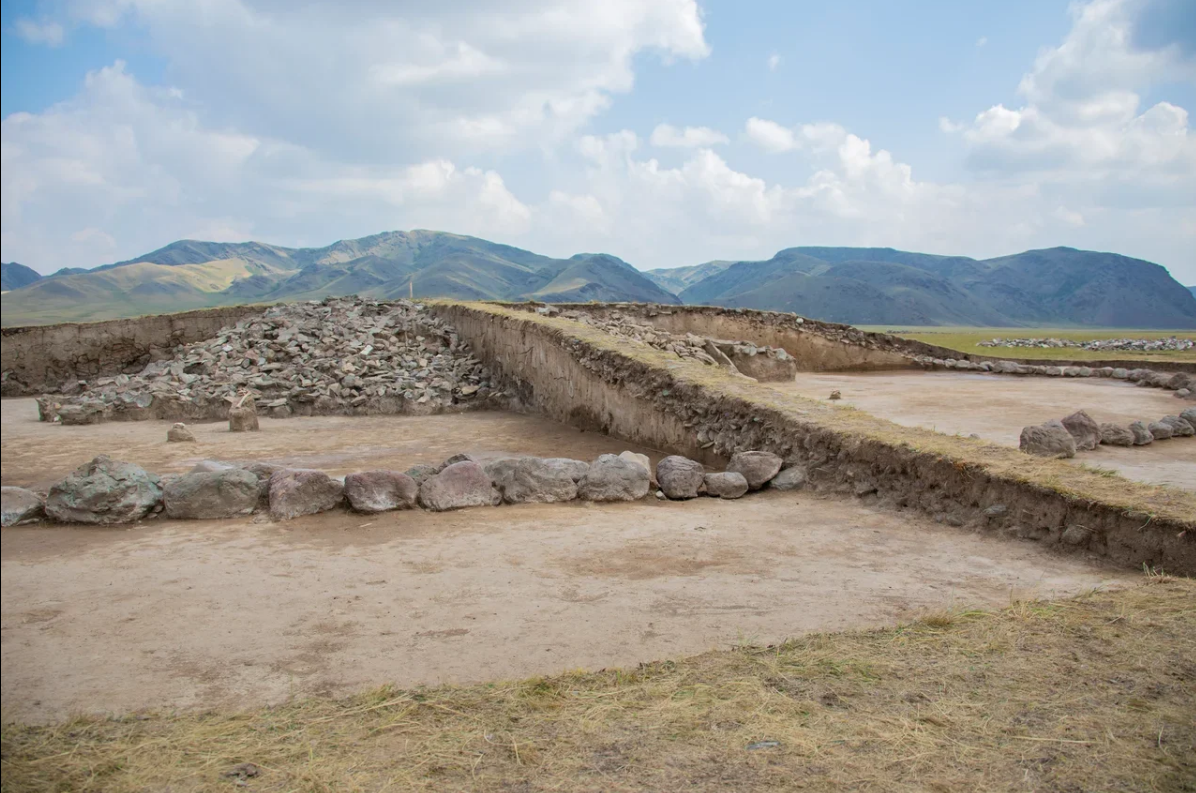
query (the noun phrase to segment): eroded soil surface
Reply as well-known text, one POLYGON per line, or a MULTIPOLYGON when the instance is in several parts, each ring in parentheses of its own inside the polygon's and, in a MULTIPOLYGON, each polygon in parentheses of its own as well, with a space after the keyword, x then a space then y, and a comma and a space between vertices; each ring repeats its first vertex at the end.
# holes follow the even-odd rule
MULTIPOLYGON (((769 383, 772 387, 791 390, 809 398, 826 399, 833 390, 841 390, 842 403, 906 426, 919 426, 947 434, 976 435, 990 441, 1016 447, 1022 427, 1060 418, 1083 408, 1097 421, 1127 424, 1135 420, 1152 421, 1181 410, 1192 403, 1175 398, 1173 392, 1102 378, 1076 378, 1014 377, 955 372, 894 372, 843 374, 799 374, 792 384, 769 383)), ((1074 463, 1116 470, 1129 479, 1196 490, 1196 439, 1184 438, 1156 442, 1148 446, 1124 448, 1101 446, 1096 450, 1077 454, 1074 463)))
POLYGON ((1117 580, 1118 574, 1096 569, 1079 559, 1047 555, 1033 544, 987 538, 848 502, 801 494, 763 493, 737 501, 646 502, 616 505, 525 505, 447 513, 395 512, 369 517, 336 512, 280 524, 250 521, 152 522, 126 529, 27 527, 5 529, 2 535, 2 688, 6 714, 25 720, 57 719, 76 711, 103 712, 182 707, 244 707, 314 693, 344 694, 390 682, 400 686, 515 678, 576 668, 593 669, 685 655, 742 642, 768 643, 809 631, 886 624, 934 609, 1007 605, 1013 597, 1068 595, 1117 580))

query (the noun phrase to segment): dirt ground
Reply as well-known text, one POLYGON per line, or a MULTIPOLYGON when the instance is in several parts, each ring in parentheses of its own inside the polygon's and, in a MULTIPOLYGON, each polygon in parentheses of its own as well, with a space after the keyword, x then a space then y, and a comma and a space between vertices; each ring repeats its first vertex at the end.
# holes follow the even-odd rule
POLYGON ((437 464, 453 454, 466 452, 483 461, 513 454, 575 457, 589 462, 601 454, 629 449, 649 455, 654 464, 663 454, 541 418, 503 412, 483 412, 436 416, 312 417, 285 419, 260 418, 260 433, 229 433, 226 422, 189 424, 198 441, 194 443, 165 443, 166 433, 172 422, 156 421, 123 422, 67 427, 38 421, 35 399, 7 399, 0 401, 0 427, 3 439, 0 473, 1 483, 45 490, 76 467, 102 452, 158 473, 184 473, 200 460, 259 460, 296 467, 320 468, 335 476, 368 469, 406 469, 418 463, 437 464))
POLYGON ((525 505, 447 513, 395 512, 368 517, 339 512, 278 524, 252 521, 152 522, 129 529, 34 527, 4 529, 1 554, 3 701, 7 717, 38 721, 83 712, 178 707, 246 707, 313 693, 348 694, 369 686, 472 682, 651 661, 739 643, 769 643, 810 631, 886 624, 936 608, 1007 605, 1014 597, 1068 595, 1122 579, 1077 559, 1046 555, 1033 544, 973 536, 920 519, 802 494, 765 493, 736 501, 646 502, 618 505, 525 505))
MULTIPOLYGON (((1136 420, 1152 421, 1170 414, 1176 414, 1191 403, 1176 399, 1171 391, 1140 387, 1118 380, 999 376, 956 372, 892 372, 888 373, 823 374, 801 373, 793 384, 770 383, 774 388, 791 389, 809 398, 826 399, 832 390, 841 390, 842 403, 903 425, 924 427, 948 434, 977 435, 987 440, 1017 447, 1021 428, 1084 409, 1097 421, 1127 424, 1136 420)), ((1116 470, 1129 479, 1196 490, 1196 438, 1184 438, 1157 442, 1145 447, 1124 448, 1101 446, 1094 451, 1078 453, 1074 463, 1116 470)))

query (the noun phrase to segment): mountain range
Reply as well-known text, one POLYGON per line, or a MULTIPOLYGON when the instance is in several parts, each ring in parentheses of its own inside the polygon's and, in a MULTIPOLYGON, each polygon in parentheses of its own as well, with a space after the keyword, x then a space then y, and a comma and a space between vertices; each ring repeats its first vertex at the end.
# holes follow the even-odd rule
POLYGON ((1114 254, 1055 247, 987 260, 900 251, 888 248, 802 247, 785 249, 764 261, 720 261, 642 272, 615 256, 593 252, 557 259, 472 237, 432 231, 387 232, 318 248, 287 248, 258 242, 222 243, 182 240, 137 258, 89 269, 69 268, 44 277, 20 263, 2 264, 3 325, 95 320, 233 304, 308 299, 349 294, 391 299, 405 296, 560 302, 615 301, 703 304, 788 311, 820 319, 857 324, 1196 328, 1196 287, 1181 287, 1160 265, 1114 254))

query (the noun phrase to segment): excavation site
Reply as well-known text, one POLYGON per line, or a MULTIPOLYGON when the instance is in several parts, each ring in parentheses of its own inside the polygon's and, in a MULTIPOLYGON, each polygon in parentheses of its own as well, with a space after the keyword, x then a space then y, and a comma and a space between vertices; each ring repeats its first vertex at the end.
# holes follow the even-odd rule
POLYGON ((1076 682, 1114 661, 1118 641, 1151 646, 1135 663, 1117 659, 1119 683, 1065 695, 1093 719, 1143 703, 1127 728, 1144 751, 1171 748, 1150 770, 1153 788, 1177 790, 1193 768, 1193 729, 1177 716, 1193 703, 1193 631, 1149 610, 1196 596, 1196 363, 973 355, 787 313, 651 304, 375 300, 350 297, 89 323, 3 329, 2 636, 4 722, 75 725, 83 753, 104 751, 116 730, 128 746, 162 745, 186 782, 155 767, 147 752, 126 747, 104 761, 119 764, 123 789, 548 789, 554 772, 586 780, 592 790, 677 789, 646 771, 645 758, 664 751, 692 788, 849 786, 871 755, 897 787, 954 790, 967 764, 924 765, 946 749, 966 698, 998 696, 973 761, 1047 784, 1096 761, 1100 737, 1081 717, 1049 702, 1060 683, 1036 680, 1043 663, 1076 682), (400 764, 339 766, 325 755, 360 743, 400 764), (221 747, 188 756, 182 731, 219 730, 221 747), (1100 627, 1059 627, 1079 645, 1047 633, 1090 610, 1100 627))

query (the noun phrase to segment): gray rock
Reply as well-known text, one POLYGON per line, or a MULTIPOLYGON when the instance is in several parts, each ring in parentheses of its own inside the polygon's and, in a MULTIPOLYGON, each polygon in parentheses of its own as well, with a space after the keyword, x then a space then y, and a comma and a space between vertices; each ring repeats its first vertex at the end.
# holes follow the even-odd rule
POLYGON ((1019 448, 1024 452, 1037 456, 1057 458, 1071 458, 1075 456, 1076 450, 1076 444, 1075 439, 1059 420, 1052 420, 1043 424, 1024 427, 1019 437, 1019 448))
POLYGON ((1126 427, 1111 423, 1100 423, 1101 443, 1112 446, 1119 446, 1128 447, 1134 445, 1135 437, 1133 432, 1126 427))
POLYGON ((734 472, 705 473, 704 480, 707 495, 714 497, 726 499, 736 499, 742 497, 748 490, 748 484, 746 478, 740 473, 734 472))
POLYGON ((74 405, 65 405, 58 409, 57 413, 60 423, 67 425, 85 425, 102 423, 108 421, 109 413, 103 406, 92 404, 76 404, 74 405))
POLYGON ((444 511, 479 506, 494 506, 501 503, 502 497, 481 465, 470 459, 450 464, 438 473, 426 479, 419 487, 419 500, 421 505, 432 511, 444 511))
POLYGON ((46 502, 46 513, 53 519, 59 522, 104 525, 131 522, 141 519, 159 504, 162 495, 160 479, 133 464, 113 460, 105 454, 78 468, 65 479, 52 487, 46 502))
POLYGON ((784 491, 788 491, 800 489, 804 487, 808 481, 808 473, 804 467, 796 465, 783 469, 770 481, 769 488, 784 491))
POLYGON ((1192 376, 1184 372, 1176 372, 1167 379, 1164 387, 1170 390, 1178 390, 1182 388, 1188 388, 1192 376))
POLYGON ((1101 436, 1099 424, 1084 411, 1080 410, 1073 413, 1062 419, 1062 424, 1075 439, 1077 451, 1086 451, 1095 449, 1100 442, 1101 436))
POLYGON ((650 486, 650 473, 642 464, 611 454, 605 454, 598 457, 578 484, 578 496, 585 500, 599 502, 622 501, 633 501, 647 496, 650 486))
POLYGON ((190 473, 177 477, 166 483, 163 489, 163 503, 168 517, 179 519, 213 519, 237 517, 251 514, 257 506, 259 498, 259 484, 257 476, 249 471, 236 468, 222 471, 190 473))
POLYGON ((189 428, 183 423, 176 423, 167 431, 167 442, 195 442, 196 438, 189 428))
POLYGON ((576 483, 580 481, 585 476, 589 469, 589 463, 579 460, 568 458, 547 458, 545 462, 561 469, 576 483))
POLYGON ((230 432, 259 431, 259 423, 256 409, 248 404, 240 407, 235 406, 229 409, 229 428, 230 432))
POLYGON ((1196 392, 1194 392, 1187 387, 1176 390, 1175 394, 1176 398, 1187 399, 1196 397, 1196 392))
POLYGON ((656 466, 656 477, 661 489, 669 499, 690 499, 698 496, 704 485, 705 470, 703 464, 679 455, 671 455, 661 459, 656 466))
POLYGON ((265 511, 269 509, 269 488, 271 476, 278 471, 285 470, 283 466, 259 461, 251 461, 235 465, 236 467, 254 474, 258 481, 259 492, 258 509, 265 511))
POLYGON ((1116 379, 1127 379, 1129 374, 1127 369, 1118 367, 1113 369, 1111 373, 1111 376, 1116 379))
POLYGON ((413 479, 417 485, 422 484, 423 481, 439 472, 438 466, 424 464, 418 464, 408 469, 405 473, 413 479))
POLYGON ((726 470, 741 473, 747 481, 750 490, 758 490, 768 483, 780 471, 783 461, 778 455, 764 451, 747 451, 734 454, 726 470))
POLYGON ((588 471, 588 465, 580 461, 558 458, 543 459, 534 457, 501 458, 486 465, 484 469, 500 493, 505 503, 551 503, 569 501, 577 498, 577 480, 584 476, 584 470, 579 468, 578 464, 588 471))
POLYGON ((1007 505, 998 503, 999 504, 994 504, 984 509, 982 514, 987 518, 995 519, 1004 516, 1008 511, 1007 505))
POLYGON ((38 494, 24 488, 3 485, 0 489, 0 526, 8 527, 40 519, 44 513, 44 502, 38 494))
POLYGON ((650 479, 653 473, 650 458, 646 455, 626 450, 617 455, 621 458, 640 464, 649 473, 650 479))
POLYGON ((1147 445, 1153 443, 1154 437, 1145 423, 1141 421, 1135 421, 1130 424, 1128 428, 1133 435, 1133 445, 1138 446, 1147 445))
POLYGON ((343 498, 343 484, 322 471, 303 469, 284 469, 275 472, 269 479, 269 506, 271 517, 277 520, 285 520, 330 510, 338 506, 343 498))
POLYGON ((1172 437, 1189 437, 1196 435, 1196 431, 1188 421, 1177 415, 1169 415, 1160 419, 1160 422, 1171 427, 1172 431, 1172 437))
POLYGON ((1189 407, 1180 412, 1179 416, 1196 428, 1196 407, 1189 407))
POLYGON ((1168 424, 1161 421, 1156 421, 1148 424, 1148 429, 1155 440, 1161 440, 1170 439, 1173 434, 1173 428, 1168 424))
POLYGON ((343 493, 354 511, 370 514, 393 510, 415 508, 418 498, 419 486, 412 477, 400 472, 387 470, 371 471, 352 473, 345 477, 343 493))
POLYGON ((205 459, 193 466, 189 473, 213 472, 216 471, 229 470, 239 467, 233 463, 217 460, 205 459))
POLYGON ((1064 543, 1075 546, 1084 545, 1089 539, 1092 533, 1090 529, 1078 524, 1072 524, 1062 533, 1061 538, 1064 543))

